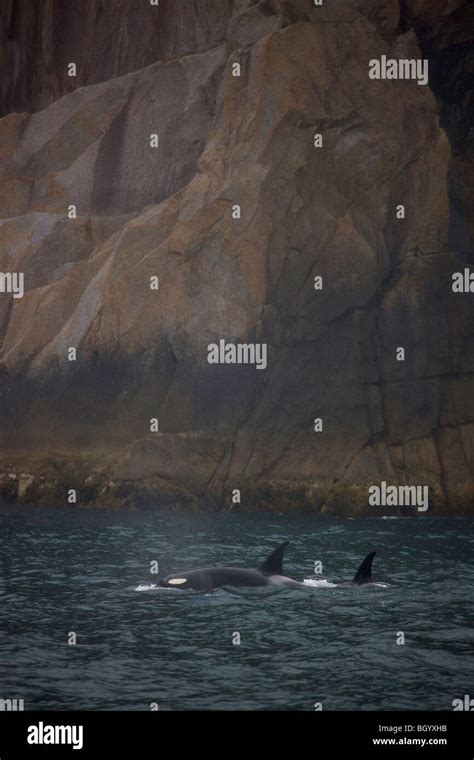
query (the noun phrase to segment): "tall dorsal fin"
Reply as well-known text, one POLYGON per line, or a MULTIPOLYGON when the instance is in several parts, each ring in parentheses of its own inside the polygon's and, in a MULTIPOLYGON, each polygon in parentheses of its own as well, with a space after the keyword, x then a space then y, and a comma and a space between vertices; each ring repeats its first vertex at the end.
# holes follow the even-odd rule
POLYGON ((375 556, 376 552, 371 552, 365 557, 353 579, 353 583, 357 585, 363 585, 372 582, 372 563, 375 556))
POLYGON ((279 545, 257 569, 266 574, 279 575, 283 575, 283 554, 289 543, 288 541, 279 545))

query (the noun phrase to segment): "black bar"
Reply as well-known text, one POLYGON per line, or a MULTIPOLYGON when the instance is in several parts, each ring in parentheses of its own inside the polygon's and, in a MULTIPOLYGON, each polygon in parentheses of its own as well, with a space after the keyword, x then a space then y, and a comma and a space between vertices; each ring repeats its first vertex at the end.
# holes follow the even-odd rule
MULTIPOLYGON (((338 753, 340 757, 357 757, 361 755, 376 758, 448 758, 452 760, 471 760, 474 756, 474 725, 472 712, 328 712, 165 712, 37 712, 0 713, 0 760, 16 760, 21 757, 94 758, 166 756, 181 757, 185 751, 191 759, 197 751, 214 749, 221 758, 237 752, 243 758, 254 753, 257 741, 265 744, 265 750, 281 753, 288 740, 297 755, 326 759, 338 753), (82 748, 74 749, 72 745, 29 744, 26 738, 35 736, 32 727, 43 725, 43 738, 50 738, 50 726, 83 726, 82 748)), ((79 745, 79 733, 68 737, 79 745)))

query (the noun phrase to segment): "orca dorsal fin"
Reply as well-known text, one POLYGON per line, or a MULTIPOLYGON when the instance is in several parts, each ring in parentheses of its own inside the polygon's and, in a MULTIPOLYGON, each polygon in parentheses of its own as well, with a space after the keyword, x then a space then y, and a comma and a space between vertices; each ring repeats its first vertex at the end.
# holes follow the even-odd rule
POLYGON ((356 573, 353 579, 353 583, 357 585, 363 585, 372 582, 372 563, 375 556, 377 552, 370 552, 364 559, 356 573))
POLYGON ((283 575, 283 555, 289 543, 288 541, 279 545, 258 568, 262 573, 274 575, 283 575))

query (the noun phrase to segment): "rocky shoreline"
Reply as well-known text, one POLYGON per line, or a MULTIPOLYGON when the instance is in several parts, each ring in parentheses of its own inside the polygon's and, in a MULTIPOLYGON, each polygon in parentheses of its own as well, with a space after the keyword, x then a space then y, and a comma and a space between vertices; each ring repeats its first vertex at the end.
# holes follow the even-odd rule
POLYGON ((328 484, 313 482, 273 482, 261 483, 243 482, 237 490, 227 484, 218 488, 196 478, 192 481, 172 480, 167 472, 166 478, 157 466, 156 472, 125 472, 118 458, 104 456, 99 459, 88 457, 67 457, 61 453, 33 460, 28 456, 0 460, 0 505, 33 505, 39 508, 53 508, 174 512, 217 512, 221 511, 283 513, 309 513, 342 517, 367 517, 398 516, 418 518, 429 517, 465 517, 474 515, 474 489, 461 483, 448 502, 441 491, 430 492, 428 509, 422 512, 414 505, 396 506, 372 506, 369 502, 369 490, 374 484, 328 484))

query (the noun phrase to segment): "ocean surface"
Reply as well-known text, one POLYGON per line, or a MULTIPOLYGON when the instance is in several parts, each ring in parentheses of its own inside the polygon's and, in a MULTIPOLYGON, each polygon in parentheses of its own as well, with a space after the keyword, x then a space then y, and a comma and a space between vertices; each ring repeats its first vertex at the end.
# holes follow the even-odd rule
POLYGON ((309 515, 120 513, 4 507, 0 508, 0 698, 24 699, 26 709, 149 710, 153 703, 161 710, 313 710, 318 702, 326 710, 452 709, 452 700, 474 693, 474 519, 339 519, 309 515), (286 552, 285 573, 308 583, 302 589, 247 588, 221 589, 208 594, 154 588, 153 562, 159 561, 160 575, 196 567, 222 564, 255 567, 284 539, 291 542, 286 552), (375 550, 374 577, 381 585, 362 588, 331 585, 352 578, 364 555, 375 550), (314 574, 315 562, 323 562, 323 574, 314 574))

